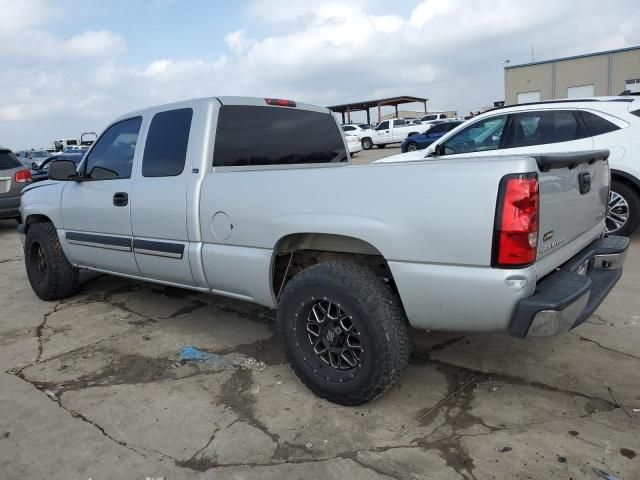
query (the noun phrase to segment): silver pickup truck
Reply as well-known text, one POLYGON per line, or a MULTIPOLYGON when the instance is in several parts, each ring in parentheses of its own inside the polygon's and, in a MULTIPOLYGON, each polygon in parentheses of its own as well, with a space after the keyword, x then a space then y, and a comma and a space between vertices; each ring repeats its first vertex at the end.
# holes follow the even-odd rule
POLYGON ((49 179, 26 188, 22 197, 22 234, 28 278, 36 294, 44 300, 60 299, 77 292, 79 268, 232 297, 278 309, 279 328, 288 359, 301 380, 319 396, 344 405, 360 404, 380 395, 396 382, 410 355, 408 328, 475 331, 508 331, 512 336, 551 335, 578 326, 592 314, 620 277, 629 240, 602 235, 609 187, 608 151, 595 151, 566 155, 473 157, 358 166, 351 165, 341 132, 332 114, 324 108, 278 99, 222 97, 188 101, 141 110, 119 118, 104 131, 78 167, 72 161, 55 161, 49 169, 49 179))

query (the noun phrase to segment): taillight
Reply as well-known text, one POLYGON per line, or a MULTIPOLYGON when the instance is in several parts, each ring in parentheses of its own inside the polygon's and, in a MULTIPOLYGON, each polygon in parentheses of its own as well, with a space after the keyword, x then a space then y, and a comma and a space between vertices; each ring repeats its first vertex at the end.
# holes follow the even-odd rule
POLYGON ((269 98, 265 98, 265 102, 269 105, 277 106, 290 107, 296 107, 296 102, 290 100, 282 99, 269 98))
POLYGON ((24 170, 20 170, 15 173, 15 181, 16 183, 20 183, 31 182, 32 180, 32 176, 31 171, 27 169, 22 169, 24 170))
POLYGON ((492 267, 519 268, 529 266, 535 262, 537 249, 539 224, 539 187, 537 173, 507 175, 501 180, 496 211, 492 258, 492 267))

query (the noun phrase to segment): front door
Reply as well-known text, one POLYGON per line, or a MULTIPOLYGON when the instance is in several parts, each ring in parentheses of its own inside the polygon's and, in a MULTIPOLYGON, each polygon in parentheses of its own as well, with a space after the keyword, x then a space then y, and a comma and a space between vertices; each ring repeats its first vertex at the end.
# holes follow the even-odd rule
POLYGON ((383 144, 392 142, 392 137, 389 120, 381 122, 376 128, 375 141, 376 144, 383 144))
POLYGON ((468 157, 494 155, 500 155, 504 146, 504 142, 507 136, 506 129, 508 114, 502 114, 477 120, 459 131, 455 134, 434 142, 430 147, 430 151, 434 151, 438 145, 446 157, 456 157, 454 156, 468 157))
POLYGON ((132 248, 132 234, 130 213, 131 173, 137 151, 136 147, 142 121, 140 116, 115 123, 105 131, 82 162, 80 181, 69 181, 65 186, 61 201, 62 222, 69 260, 73 263, 82 266, 131 275, 139 275, 132 248))

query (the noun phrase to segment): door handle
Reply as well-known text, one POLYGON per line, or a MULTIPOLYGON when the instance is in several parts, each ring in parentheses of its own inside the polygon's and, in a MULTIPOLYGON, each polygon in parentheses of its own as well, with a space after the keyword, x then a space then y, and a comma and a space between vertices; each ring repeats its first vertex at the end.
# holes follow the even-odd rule
POLYGON ((128 204, 128 194, 125 192, 118 192, 113 195, 113 205, 117 207, 121 207, 129 205, 128 204))

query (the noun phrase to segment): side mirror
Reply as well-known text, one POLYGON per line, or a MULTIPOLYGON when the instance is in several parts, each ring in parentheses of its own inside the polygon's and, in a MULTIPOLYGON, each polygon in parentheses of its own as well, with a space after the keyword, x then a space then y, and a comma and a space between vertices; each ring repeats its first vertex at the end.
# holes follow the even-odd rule
POLYGON ((32 162, 31 167, 32 170, 38 170, 38 165, 34 162, 32 162))
POLYGON ((73 161, 69 160, 56 160, 51 163, 48 170, 48 178, 52 180, 67 181, 72 178, 77 176, 76 165, 73 161))
POLYGON ((434 155, 437 156, 441 156, 445 155, 445 145, 446 144, 442 143, 437 145, 436 146, 434 150, 434 155))

